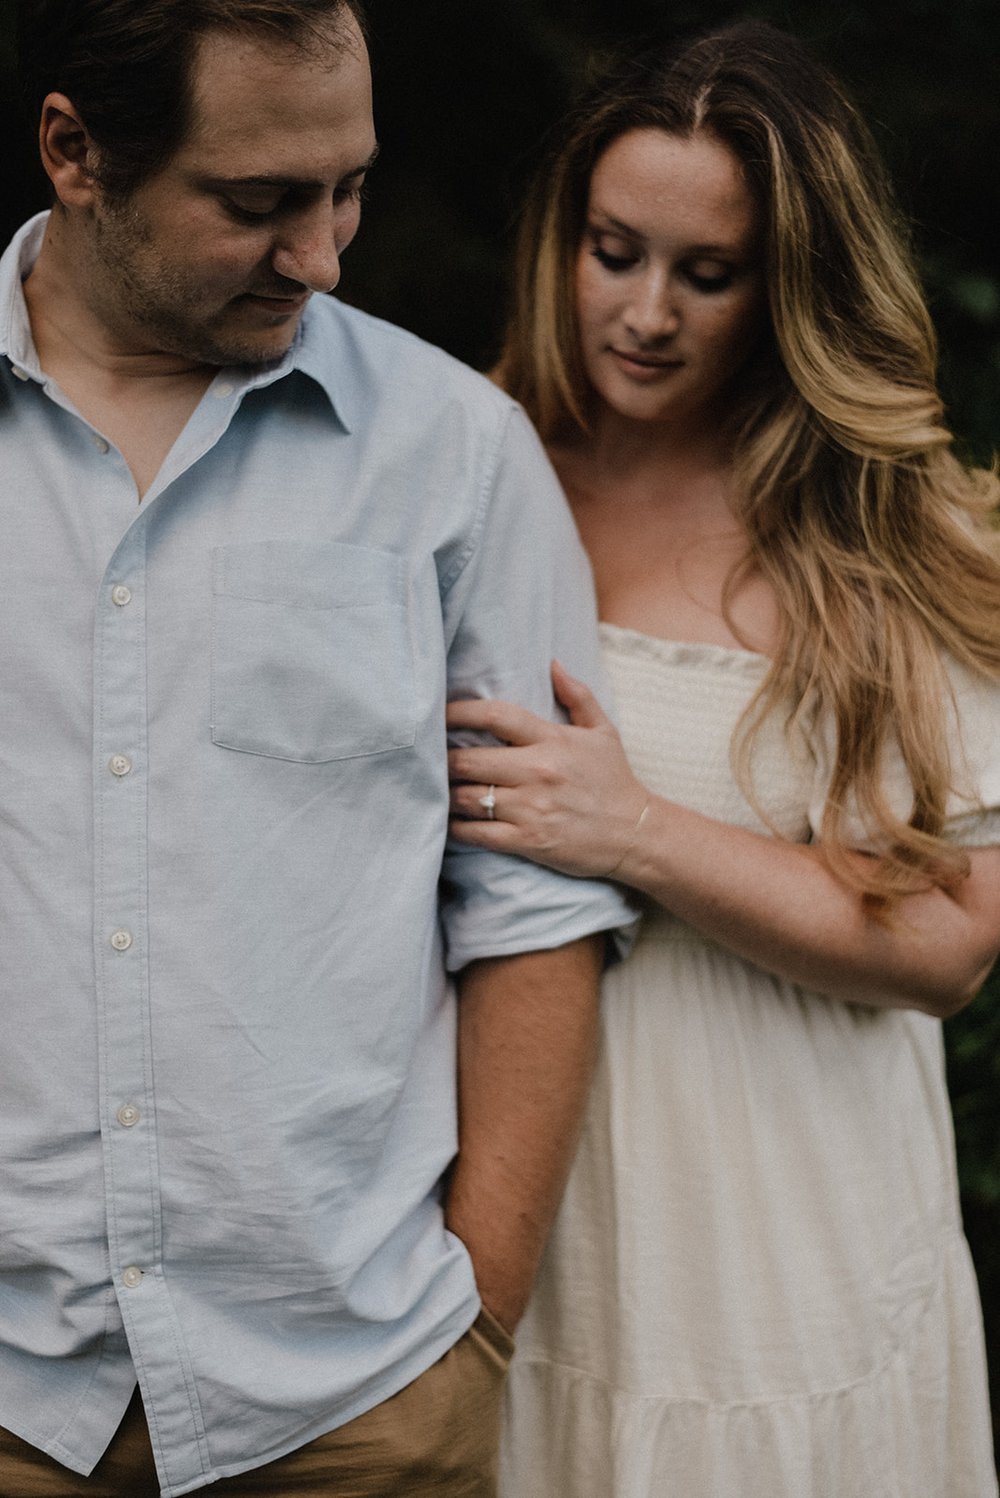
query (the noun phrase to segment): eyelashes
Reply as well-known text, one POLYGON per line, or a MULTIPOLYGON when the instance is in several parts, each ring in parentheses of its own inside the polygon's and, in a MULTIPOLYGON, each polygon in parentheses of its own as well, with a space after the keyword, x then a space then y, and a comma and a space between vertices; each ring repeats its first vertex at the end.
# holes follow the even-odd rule
MULTIPOLYGON (((703 295, 709 296, 726 291, 733 285, 735 277, 732 271, 724 271, 712 274, 702 274, 691 268, 681 267, 680 273, 692 288, 703 295)), ((590 254, 605 270, 614 275, 624 274, 638 264, 639 257, 632 255, 615 255, 597 243, 591 247, 590 254)))
POLYGON ((613 273, 621 273, 632 267, 636 262, 635 257, 613 255, 598 245, 592 248, 590 253, 604 268, 613 273))
POLYGON ((709 295, 727 290, 733 283, 734 278, 732 274, 726 273, 720 275, 708 276, 699 275, 692 271, 687 271, 686 276, 690 284, 697 290, 704 294, 709 295))
POLYGON ((369 199, 370 191, 367 181, 337 189, 332 196, 335 204, 350 202, 362 204, 369 199))
POLYGON ((239 223, 250 224, 264 222, 276 212, 276 208, 258 209, 250 209, 229 200, 225 200, 225 207, 228 214, 239 223))
MULTIPOLYGON (((274 202, 258 208, 248 206, 229 198, 222 198, 227 214, 237 222, 249 225, 260 225, 279 216, 284 210, 295 206, 290 194, 285 193, 274 202)), ((359 182, 336 188, 332 195, 332 203, 337 207, 349 204, 356 204, 360 206, 369 196, 367 183, 359 182)))

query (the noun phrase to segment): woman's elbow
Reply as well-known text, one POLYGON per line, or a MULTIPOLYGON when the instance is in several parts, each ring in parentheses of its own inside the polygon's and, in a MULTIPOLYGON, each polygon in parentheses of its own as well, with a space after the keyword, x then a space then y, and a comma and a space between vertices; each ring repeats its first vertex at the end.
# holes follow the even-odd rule
POLYGON ((937 982, 907 1007, 913 1007, 942 1020, 952 1018, 968 1006, 977 997, 992 969, 995 955, 991 955, 985 963, 981 960, 955 968, 946 974, 942 974, 937 982))

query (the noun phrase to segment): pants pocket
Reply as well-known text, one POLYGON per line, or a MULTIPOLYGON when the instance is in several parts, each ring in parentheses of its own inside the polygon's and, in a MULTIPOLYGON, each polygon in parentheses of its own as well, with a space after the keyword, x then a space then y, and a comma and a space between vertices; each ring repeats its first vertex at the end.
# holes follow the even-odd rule
POLYGON ((479 1314, 468 1334, 471 1340, 480 1346, 485 1355, 493 1359, 504 1372, 509 1366, 515 1350, 515 1339, 485 1306, 481 1306, 479 1314))

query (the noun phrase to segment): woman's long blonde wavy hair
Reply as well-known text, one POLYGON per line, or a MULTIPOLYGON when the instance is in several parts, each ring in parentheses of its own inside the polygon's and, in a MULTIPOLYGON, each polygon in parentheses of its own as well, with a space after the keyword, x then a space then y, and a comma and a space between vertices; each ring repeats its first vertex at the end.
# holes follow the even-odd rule
POLYGON ((752 795, 752 750, 762 720, 791 706, 789 725, 807 729, 821 718, 835 727, 834 766, 819 837, 832 870, 884 913, 900 894, 929 886, 954 887, 967 870, 967 859, 942 836, 952 776, 948 750, 946 654, 981 675, 1000 676, 1000 545, 989 520, 1000 493, 995 474, 965 468, 954 455, 935 381, 936 341, 893 199, 871 137, 843 92, 795 39, 763 23, 745 22, 688 42, 669 55, 649 55, 609 73, 567 120, 528 198, 516 255, 513 309, 495 378, 525 406, 546 442, 587 428, 593 397, 583 370, 574 302, 574 272, 593 167, 611 142, 629 130, 655 127, 686 139, 703 130, 728 146, 739 159, 760 208, 771 330, 742 379, 733 414, 737 511, 751 541, 748 561, 728 580, 727 605, 748 570, 759 569, 774 590, 780 613, 779 649, 733 743, 737 769, 752 795), (905 822, 889 806, 881 772, 895 740, 913 787, 912 813, 905 822), (847 820, 853 803, 882 856, 862 862, 851 856, 847 820))

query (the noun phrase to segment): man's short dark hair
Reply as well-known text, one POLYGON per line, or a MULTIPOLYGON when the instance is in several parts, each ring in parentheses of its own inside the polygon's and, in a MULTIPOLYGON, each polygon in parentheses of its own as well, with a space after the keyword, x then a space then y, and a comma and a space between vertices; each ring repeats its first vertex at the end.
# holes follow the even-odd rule
POLYGON ((99 183, 108 196, 121 199, 166 165, 184 140, 191 122, 191 79, 198 42, 204 33, 222 31, 310 51, 328 49, 345 15, 352 15, 364 31, 363 0, 18 0, 18 42, 22 85, 26 104, 36 121, 46 94, 58 90, 72 100, 100 154, 99 183))

